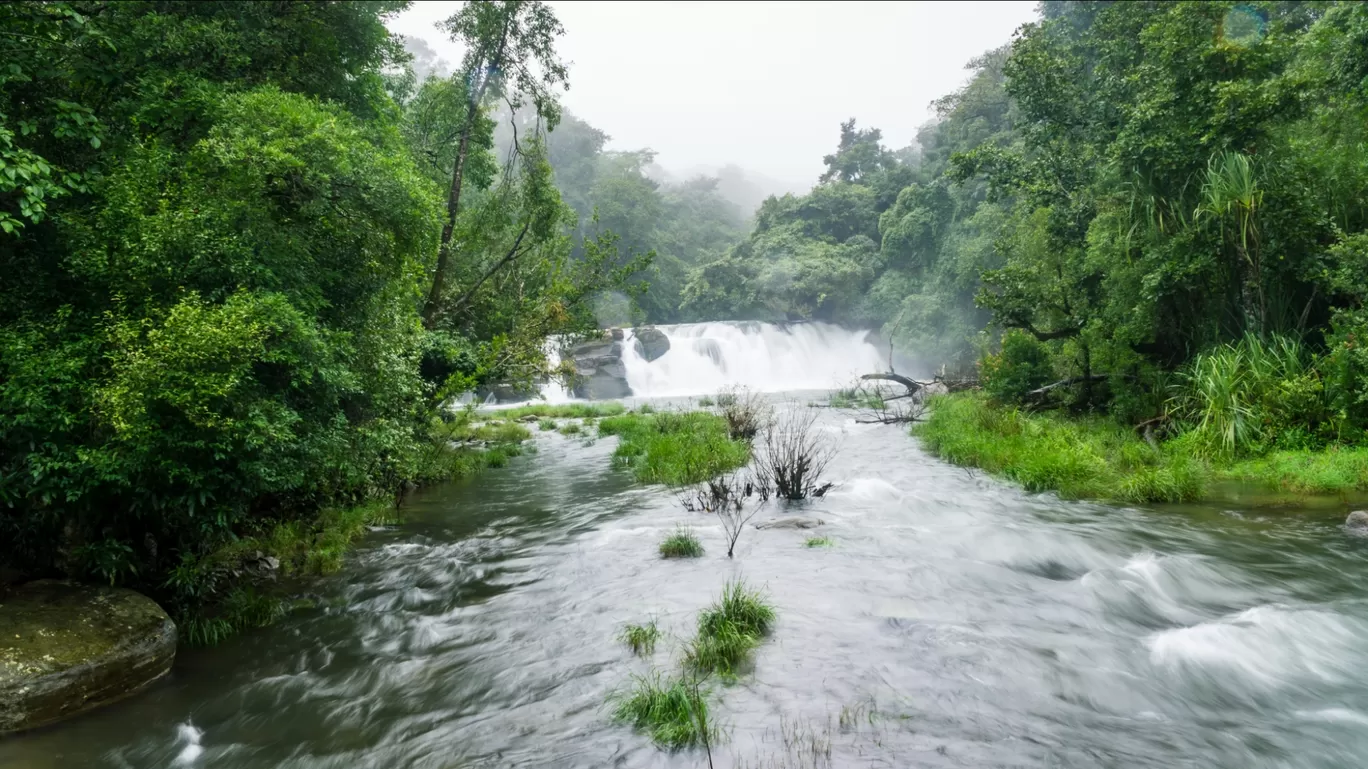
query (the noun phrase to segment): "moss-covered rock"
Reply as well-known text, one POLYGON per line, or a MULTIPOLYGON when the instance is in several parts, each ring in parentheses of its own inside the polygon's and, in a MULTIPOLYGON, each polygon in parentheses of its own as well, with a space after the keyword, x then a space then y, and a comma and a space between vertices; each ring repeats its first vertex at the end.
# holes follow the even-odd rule
POLYGON ((176 651, 176 627, 158 604, 131 590, 41 579, 27 584, 0 600, 0 734, 50 724, 133 694, 168 672, 176 651))

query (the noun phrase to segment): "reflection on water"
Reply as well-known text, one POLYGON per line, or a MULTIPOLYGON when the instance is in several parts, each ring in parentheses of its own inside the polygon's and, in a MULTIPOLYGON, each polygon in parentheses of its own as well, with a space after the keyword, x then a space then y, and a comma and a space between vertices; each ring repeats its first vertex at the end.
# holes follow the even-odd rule
POLYGON ((824 425, 841 437, 842 452, 832 471, 843 486, 813 506, 835 547, 808 549, 803 531, 747 531, 729 563, 718 526, 683 512, 665 490, 639 487, 609 466, 611 439, 592 444, 542 432, 538 451, 476 481, 421 493, 402 526, 375 534, 341 574, 314 586, 325 604, 214 650, 183 653, 171 680, 124 704, 39 733, 0 742, 0 766, 360 769, 491 767, 699 767, 707 763, 698 753, 665 754, 607 717, 604 698, 636 673, 677 665, 677 639, 690 636, 696 615, 734 574, 767 587, 781 616, 775 633, 757 652, 754 676, 718 691, 715 710, 730 734, 717 766, 781 754, 781 723, 829 729, 835 767, 1360 767, 1368 749, 1368 602, 1362 598, 1368 548, 1338 531, 1344 504, 1306 510, 1243 507, 1236 503, 1168 509, 1123 509, 1035 496, 927 457, 898 428, 857 424, 823 411, 824 425), (655 616, 670 640, 647 662, 613 641, 622 624, 655 616), (661 561, 654 545, 678 523, 693 523, 709 552, 700 560, 661 561))

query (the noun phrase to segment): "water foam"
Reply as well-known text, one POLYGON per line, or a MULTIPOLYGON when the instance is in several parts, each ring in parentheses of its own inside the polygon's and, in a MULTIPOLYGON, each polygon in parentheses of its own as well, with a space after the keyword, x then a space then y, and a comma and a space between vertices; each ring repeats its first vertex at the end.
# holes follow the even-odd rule
POLYGON ((782 325, 756 322, 711 322, 656 327, 668 337, 671 348, 655 361, 648 361, 637 352, 632 332, 628 332, 623 353, 627 379, 636 397, 665 397, 710 394, 729 386, 744 386, 762 393, 835 388, 859 375, 886 368, 877 349, 868 340, 869 331, 856 331, 821 322, 782 325))
POLYGON ((175 760, 176 765, 185 765, 193 763, 204 752, 200 742, 204 732, 189 722, 176 725, 176 739, 182 746, 181 750, 175 760))

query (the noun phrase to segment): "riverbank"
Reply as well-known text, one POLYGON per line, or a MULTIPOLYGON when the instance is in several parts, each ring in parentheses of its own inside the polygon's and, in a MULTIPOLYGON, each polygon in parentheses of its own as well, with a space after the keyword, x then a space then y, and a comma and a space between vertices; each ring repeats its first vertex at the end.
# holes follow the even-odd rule
POLYGON ((1030 491, 1052 491, 1071 499, 1094 499, 1129 503, 1193 501, 1208 498, 1215 483, 1231 481, 1253 484, 1270 490, 1304 494, 1341 494, 1368 489, 1368 449, 1338 446, 1312 451, 1277 451, 1258 457, 1226 461, 1196 456, 1182 439, 1148 443, 1132 430, 1104 417, 1074 417, 1055 412, 1030 413, 1016 408, 994 405, 983 393, 960 393, 932 399, 929 419, 911 430, 931 453, 955 464, 978 468, 1020 484, 1030 491))

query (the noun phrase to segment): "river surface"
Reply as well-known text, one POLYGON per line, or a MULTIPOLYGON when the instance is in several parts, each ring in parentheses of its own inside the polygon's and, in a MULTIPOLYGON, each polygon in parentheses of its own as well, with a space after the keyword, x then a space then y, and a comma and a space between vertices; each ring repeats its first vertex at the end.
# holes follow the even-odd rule
POLYGON ((696 615, 737 575, 768 591, 780 617, 772 637, 756 651, 754 672, 713 692, 713 712, 728 734, 713 756, 717 767, 1362 767, 1368 763, 1368 544, 1343 536, 1344 502, 1311 509, 1233 504, 1141 509, 1058 501, 932 459, 900 427, 855 424, 849 413, 823 410, 820 425, 841 448, 829 475, 840 487, 802 512, 821 518, 832 548, 805 548, 808 532, 749 529, 730 562, 715 522, 683 511, 669 491, 636 484, 608 460, 616 441, 537 434, 537 451, 470 482, 421 491, 400 527, 372 534, 340 573, 311 586, 325 603, 211 650, 183 652, 170 678, 134 699, 48 730, 0 742, 0 766, 33 769, 202 767, 216 769, 455 769, 467 767, 702 767, 708 760, 698 751, 667 753, 611 718, 604 700, 638 673, 677 670, 679 639, 692 636, 696 615), (614 638, 624 624, 653 617, 667 634, 652 658, 638 660, 614 638), (655 554, 658 541, 679 523, 692 524, 708 551, 702 559, 663 561, 655 554))

